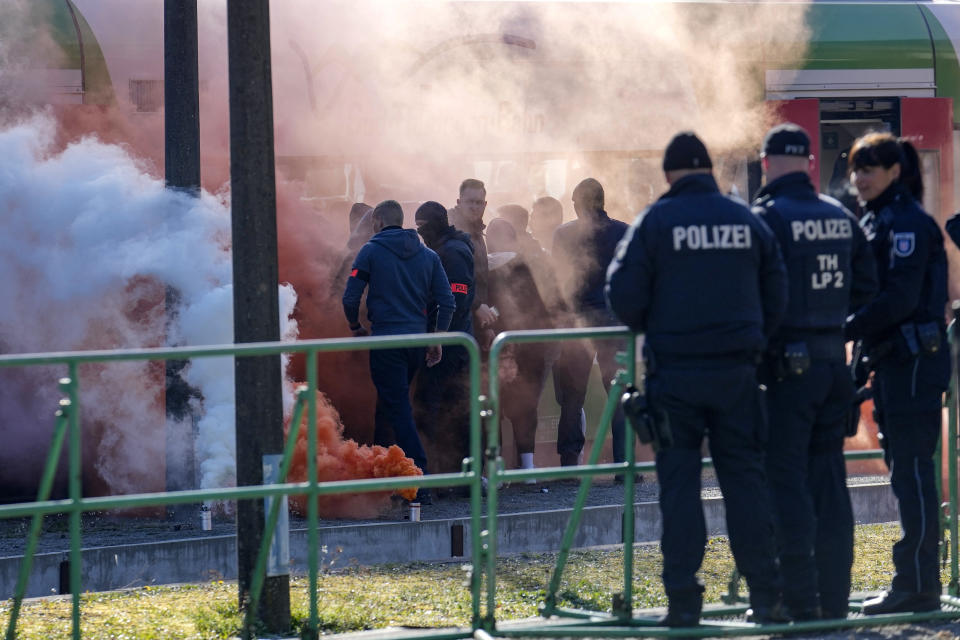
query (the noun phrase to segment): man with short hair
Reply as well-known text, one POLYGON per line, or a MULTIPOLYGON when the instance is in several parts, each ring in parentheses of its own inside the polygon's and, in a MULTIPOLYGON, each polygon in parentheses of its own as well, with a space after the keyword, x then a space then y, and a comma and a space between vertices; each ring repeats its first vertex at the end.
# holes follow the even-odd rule
MULTIPOLYGON (((577 185, 572 196, 577 219, 555 229, 553 244, 553 263, 569 310, 574 314, 576 324, 583 327, 610 326, 619 324, 606 305, 604 290, 606 272, 618 244, 628 227, 625 223, 610 218, 604 208, 604 192, 600 182, 588 177, 577 185)), ((585 443, 585 436, 581 416, 590 374, 595 356, 603 378, 603 384, 608 394, 619 367, 616 361, 616 352, 624 346, 616 340, 581 341, 565 341, 561 348, 561 354, 553 369, 559 389, 561 412, 558 424, 557 448, 562 466, 577 465, 585 443)), ((625 458, 624 416, 618 402, 611 426, 614 462, 623 462, 625 458)))
MULTIPOLYGON (((357 317, 363 292, 368 286, 367 309, 373 335, 390 335, 424 333, 428 330, 428 310, 437 305, 436 330, 446 332, 456 306, 450 285, 437 254, 421 244, 416 231, 403 229, 403 211, 398 201, 388 200, 378 204, 372 212, 374 235, 360 250, 353 264, 342 300, 345 315, 354 336, 369 335, 357 317)), ((410 400, 410 383, 423 361, 429 368, 441 360, 442 350, 438 345, 427 348, 375 349, 370 351, 371 376, 378 393, 375 415, 375 444, 387 446, 396 442, 421 470, 427 472, 427 459, 414 422, 410 400)), ((429 492, 423 489, 417 494, 422 502, 429 502, 429 492)))
POLYGON ((698 625, 704 586, 696 575, 705 554, 706 528, 701 498, 701 446, 707 436, 726 511, 729 539, 738 570, 748 580, 753 620, 760 622, 786 622, 780 601, 781 586, 777 568, 773 520, 764 469, 764 402, 755 371, 759 357, 786 310, 787 275, 774 235, 762 220, 738 201, 722 195, 712 174, 712 162, 705 146, 694 133, 679 133, 667 146, 662 164, 670 190, 635 219, 619 246, 607 276, 607 298, 616 316, 634 332, 645 332, 646 397, 654 418, 673 438, 655 454, 662 516, 663 581, 669 608, 663 624, 681 627, 698 625))
POLYGON ((474 248, 474 262, 475 294, 473 302, 473 311, 478 328, 485 328, 496 320, 496 316, 488 305, 488 274, 489 270, 484 232, 485 225, 483 219, 486 203, 486 190, 483 181, 471 178, 461 182, 456 206, 450 211, 449 220, 452 225, 469 234, 474 248))
POLYGON ((809 174, 813 162, 808 134, 799 126, 789 123, 772 128, 765 138, 761 157, 766 184, 758 193, 753 210, 765 221, 779 241, 789 277, 788 307, 784 322, 770 340, 760 375, 765 385, 771 427, 767 444, 767 470, 778 528, 780 566, 784 579, 784 602, 794 620, 847 617, 853 550, 854 519, 847 487, 843 444, 855 392, 847 364, 842 326, 847 316, 868 302, 878 287, 873 254, 856 218, 831 197, 817 194, 809 174))

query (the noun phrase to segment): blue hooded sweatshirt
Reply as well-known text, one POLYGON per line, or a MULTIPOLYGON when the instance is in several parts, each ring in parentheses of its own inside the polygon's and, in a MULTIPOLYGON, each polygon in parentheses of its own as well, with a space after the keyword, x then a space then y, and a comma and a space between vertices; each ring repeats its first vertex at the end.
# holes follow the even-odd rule
POLYGON ((450 285, 437 254, 422 244, 415 230, 391 226, 382 230, 361 248, 353 264, 342 301, 347 321, 354 324, 358 322, 360 304, 364 289, 369 285, 367 300, 368 318, 371 324, 373 335, 391 335, 427 332, 427 312, 434 305, 438 306, 437 331, 447 331, 456 305, 450 285))

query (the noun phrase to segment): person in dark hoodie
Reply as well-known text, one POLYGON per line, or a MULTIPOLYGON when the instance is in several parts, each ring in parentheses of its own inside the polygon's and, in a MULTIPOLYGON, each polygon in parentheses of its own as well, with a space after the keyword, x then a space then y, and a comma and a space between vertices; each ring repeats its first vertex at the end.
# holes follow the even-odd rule
MULTIPOLYGON (((447 331, 455 309, 455 301, 437 253, 422 245, 416 231, 402 229, 403 212, 399 202, 388 200, 378 204, 372 213, 374 236, 360 249, 349 276, 342 301, 345 315, 354 336, 367 336, 369 331, 359 322, 359 307, 364 290, 369 286, 367 298, 368 317, 373 335, 390 335, 424 333, 428 330, 428 310, 437 306, 435 326, 438 331, 447 331)), ((423 362, 432 367, 443 358, 440 345, 427 348, 377 349, 370 351, 371 376, 378 393, 375 415, 375 445, 390 445, 395 441, 425 474, 428 470, 426 455, 416 429, 410 402, 410 382, 423 362)), ((421 502, 430 503, 430 493, 422 488, 418 495, 421 502)))
MULTIPOLYGON (((462 346, 450 346, 445 349, 441 360, 436 366, 421 370, 417 380, 414 402, 417 424, 425 439, 425 444, 435 472, 459 472, 463 458, 469 456, 469 385, 468 354, 462 346)), ((449 281, 456 307, 448 330, 472 333, 472 309, 475 291, 473 244, 469 235, 449 225, 446 207, 436 202, 428 201, 421 205, 415 213, 417 231, 428 247, 437 253, 449 281)))
MULTIPOLYGON (((490 269, 490 299, 500 314, 494 325, 496 331, 553 328, 550 313, 540 294, 534 273, 528 263, 512 223, 502 217, 491 221, 487 228, 488 258, 490 269)), ((500 362, 500 391, 502 416, 511 421, 520 469, 533 469, 539 401, 545 385, 546 356, 548 347, 546 343, 509 344, 500 362)))
MULTIPOLYGON (((553 244, 553 262, 570 311, 575 315, 575 323, 582 327, 619 325, 607 307, 604 297, 604 287, 607 268, 613 258, 616 247, 627 229, 626 223, 610 218, 604 208, 604 189, 596 179, 588 178, 578 184, 572 195, 577 220, 562 225, 555 230, 553 244)), ((591 370, 595 356, 602 374, 604 387, 608 392, 619 367, 615 360, 617 350, 624 347, 617 341, 600 340, 580 342, 568 341, 563 343, 561 354, 553 369, 560 391, 561 411, 558 425, 557 448, 562 466, 577 465, 585 443, 585 434, 580 420, 591 370)), ((625 461, 624 417, 619 403, 611 425, 614 462, 625 461)))
MULTIPOLYGON (((331 295, 336 291, 342 290, 346 283, 354 261, 360 249, 370 240, 374 233, 373 224, 373 209, 364 204, 367 209, 355 224, 351 218, 351 233, 347 241, 340 264, 334 273, 331 291, 331 295)), ((351 211, 351 217, 356 209, 356 205, 351 211)))

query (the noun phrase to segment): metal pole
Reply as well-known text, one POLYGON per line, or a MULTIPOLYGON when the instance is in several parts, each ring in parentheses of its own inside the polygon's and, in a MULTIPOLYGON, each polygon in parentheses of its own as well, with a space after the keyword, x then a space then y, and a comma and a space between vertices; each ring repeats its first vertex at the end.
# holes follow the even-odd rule
POLYGON ((953 368, 952 383, 950 392, 951 400, 949 405, 948 434, 949 507, 950 553, 950 579, 948 585, 948 594, 955 597, 960 595, 960 560, 957 555, 960 550, 958 519, 958 458, 958 407, 960 407, 960 369, 957 368, 960 363, 960 338, 957 334, 960 329, 960 301, 954 301, 951 306, 954 319, 949 331, 949 343, 953 368))
POLYGON ((71 362, 68 366, 68 377, 70 381, 67 391, 71 409, 68 415, 69 423, 69 480, 70 512, 70 550, 69 581, 72 603, 72 636, 74 640, 81 640, 80 602, 81 584, 82 543, 81 539, 82 493, 82 447, 81 428, 79 416, 79 368, 77 363, 71 362))
MULTIPOLYGON (((279 319, 276 207, 269 14, 269 0, 233 0, 227 4, 229 75, 232 217, 234 331, 236 343, 279 340, 279 319)), ((281 369, 279 355, 236 359, 235 369, 237 468, 237 485, 262 485, 262 456, 283 451, 281 369)), ((241 605, 249 598, 256 557, 264 531, 264 504, 262 500, 239 501, 237 517, 238 582, 241 605)), ((266 577, 262 600, 258 609, 267 631, 282 632, 290 628, 289 575, 266 577)))
POLYGON ((165 183, 170 187, 198 194, 201 183, 199 128, 198 47, 197 0, 164 0, 164 83, 165 131, 165 183))
MULTIPOLYGON (((621 610, 612 613, 628 619, 632 616, 633 602, 633 587, 632 583, 633 567, 633 558, 635 531, 635 520, 634 497, 635 475, 634 471, 636 459, 635 444, 635 432, 633 423, 624 415, 625 441, 625 460, 628 466, 628 471, 624 477, 624 511, 623 534, 624 561, 623 570, 624 587, 621 610)), ((634 334, 628 340, 626 355, 626 384, 631 385, 636 385, 636 346, 637 338, 634 334)), ((618 378, 623 374, 618 371, 618 378)))
MULTIPOLYGON (((197 0, 164 0, 164 80, 165 176, 167 187, 198 196, 200 191, 201 177, 199 129, 198 49, 197 0)), ((193 425, 189 403, 192 391, 180 374, 187 360, 169 360, 165 362, 166 456, 166 487, 168 491, 197 488, 193 425)), ((168 325, 173 319, 172 309, 177 306, 180 296, 175 289, 167 286, 165 298, 168 325)), ((180 517, 195 512, 196 505, 179 505, 168 508, 180 517)))

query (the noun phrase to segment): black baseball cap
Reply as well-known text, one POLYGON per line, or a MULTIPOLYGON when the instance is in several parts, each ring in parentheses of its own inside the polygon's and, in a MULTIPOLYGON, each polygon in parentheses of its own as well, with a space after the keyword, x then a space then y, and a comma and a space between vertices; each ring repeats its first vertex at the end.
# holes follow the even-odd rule
POLYGON ((804 129, 794 123, 785 123, 772 128, 764 138, 762 156, 774 156, 772 155, 807 157, 811 156, 810 145, 810 138, 804 129))
POLYGON ((686 169, 705 169, 712 168, 712 163, 705 145, 693 132, 682 132, 675 135, 668 144, 664 153, 663 168, 664 172, 686 169))

